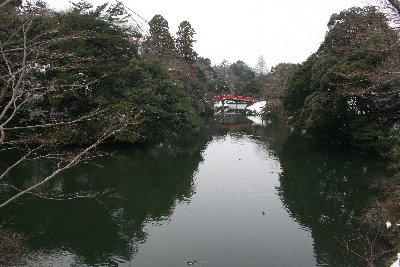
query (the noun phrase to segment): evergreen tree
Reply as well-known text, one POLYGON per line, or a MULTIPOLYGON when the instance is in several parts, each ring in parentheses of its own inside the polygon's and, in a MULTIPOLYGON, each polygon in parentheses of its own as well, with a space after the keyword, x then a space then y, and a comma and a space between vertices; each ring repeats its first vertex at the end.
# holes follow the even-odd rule
POLYGON ((168 22, 162 15, 155 15, 149 23, 150 30, 149 28, 150 35, 144 44, 144 52, 150 54, 163 58, 168 58, 174 56, 175 52, 174 45, 174 41, 169 31, 169 27, 168 22))
POLYGON ((165 67, 157 60, 150 60, 142 61, 132 60, 128 66, 120 71, 115 86, 118 87, 122 94, 113 104, 120 113, 128 117, 134 114, 140 114, 141 123, 138 125, 133 125, 117 136, 117 140, 132 142, 138 141, 171 139, 177 136, 183 136, 192 134, 197 131, 200 124, 199 118, 191 102, 191 99, 187 90, 170 75, 165 67))
POLYGON ((187 61, 194 62, 196 61, 197 55, 193 48, 193 44, 197 41, 194 38, 195 32, 191 25, 188 21, 184 21, 180 23, 179 28, 177 34, 176 43, 176 47, 179 53, 179 57, 187 61))
POLYGON ((271 68, 271 71, 267 74, 263 80, 264 85, 263 88, 262 97, 266 100, 274 99, 281 100, 288 86, 288 81, 293 75, 299 67, 299 65, 290 63, 281 63, 271 68))
POLYGON ((400 121, 398 88, 400 82, 399 77, 395 75, 398 68, 400 46, 398 34, 388 24, 385 16, 372 7, 352 8, 332 16, 328 24, 329 30, 319 50, 308 59, 294 74, 284 95, 283 103, 286 109, 293 118, 293 122, 297 127, 306 129, 308 132, 326 137, 337 142, 348 142, 358 145, 370 145, 382 138, 386 130, 400 121))

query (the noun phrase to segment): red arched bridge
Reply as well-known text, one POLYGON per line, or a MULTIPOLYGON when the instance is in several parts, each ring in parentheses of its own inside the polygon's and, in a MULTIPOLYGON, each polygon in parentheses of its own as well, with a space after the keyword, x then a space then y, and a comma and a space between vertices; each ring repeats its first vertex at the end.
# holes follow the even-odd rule
POLYGON ((215 102, 216 101, 220 101, 221 103, 221 111, 224 112, 244 112, 247 106, 251 105, 253 103, 254 99, 252 97, 233 95, 218 95, 214 97, 215 102))

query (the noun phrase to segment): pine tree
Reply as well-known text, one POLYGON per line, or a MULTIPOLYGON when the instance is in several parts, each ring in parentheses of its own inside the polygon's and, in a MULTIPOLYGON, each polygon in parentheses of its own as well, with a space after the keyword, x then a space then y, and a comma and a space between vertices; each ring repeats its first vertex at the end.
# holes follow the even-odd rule
POLYGON ((177 33, 176 46, 177 49, 180 57, 185 60, 188 61, 194 62, 197 58, 197 54, 193 49, 193 44, 197 41, 194 38, 195 32, 191 25, 188 21, 184 21, 180 23, 179 28, 177 33))
POLYGON ((174 41, 169 31, 168 21, 161 15, 155 15, 149 23, 150 30, 149 28, 150 35, 147 39, 144 45, 145 53, 153 54, 159 57, 170 57, 174 56, 175 52, 174 45, 174 41))

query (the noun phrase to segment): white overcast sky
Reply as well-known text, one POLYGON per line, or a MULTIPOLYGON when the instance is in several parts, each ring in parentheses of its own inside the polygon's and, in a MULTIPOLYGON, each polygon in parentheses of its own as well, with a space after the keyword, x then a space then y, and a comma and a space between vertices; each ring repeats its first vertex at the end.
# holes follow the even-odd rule
MULTIPOLYGON (((181 21, 188 20, 197 33, 195 49, 200 56, 210 58, 213 64, 218 64, 225 59, 231 63, 242 60, 253 67, 261 54, 269 67, 273 66, 281 62, 289 62, 296 63, 304 61, 309 55, 317 50, 325 35, 329 19, 332 14, 353 6, 361 6, 365 4, 366 0, 261 0, 248 0, 244 1, 226 0, 205 0, 199 1, 177 0, 144 0, 140 1, 122 0, 124 4, 147 20, 151 19, 155 14, 161 14, 169 23, 171 33, 175 34, 181 21)), ((65 8, 70 6, 68 0, 46 0, 52 8, 65 8)), ((101 0, 88 0, 96 5, 108 2, 101 0)))

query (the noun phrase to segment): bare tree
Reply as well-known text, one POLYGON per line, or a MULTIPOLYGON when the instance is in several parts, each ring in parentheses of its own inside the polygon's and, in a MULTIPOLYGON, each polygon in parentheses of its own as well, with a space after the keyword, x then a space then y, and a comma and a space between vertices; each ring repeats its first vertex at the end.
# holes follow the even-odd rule
POLYGON ((379 234, 370 232, 364 233, 363 234, 359 229, 356 233, 347 235, 340 238, 336 237, 336 239, 345 250, 346 254, 348 254, 356 257, 359 261, 364 263, 368 267, 376 266, 377 263, 382 261, 389 254, 396 250, 393 248, 387 248, 379 242, 379 234))
POLYGON ((255 66, 255 70, 257 74, 261 75, 269 73, 268 72, 268 67, 264 58, 263 55, 260 55, 255 66))
MULTIPOLYGON (((44 73, 52 69, 65 71, 78 68, 82 62, 95 60, 91 58, 77 58, 72 55, 63 55, 55 54, 50 48, 57 43, 76 38, 85 38, 84 33, 73 34, 66 36, 61 35, 57 32, 57 28, 51 28, 43 32, 37 32, 35 23, 40 19, 44 12, 49 12, 45 7, 30 4, 21 9, 18 18, 15 18, 16 23, 9 27, 6 38, 0 39, 0 152, 21 153, 21 157, 4 168, 0 175, 0 191, 0 208, 7 206, 23 196, 28 195, 50 199, 48 195, 34 192, 66 170, 75 166, 79 163, 92 157, 98 145, 130 125, 138 124, 138 116, 123 117, 118 115, 110 110, 96 110, 72 119, 51 119, 47 121, 43 119, 40 123, 21 125, 16 122, 16 118, 22 109, 35 110, 35 105, 46 96, 60 90, 73 90, 77 88, 88 88, 99 80, 82 80, 56 85, 51 82, 44 83, 35 77, 37 73, 44 73), (98 136, 93 138, 93 143, 75 153, 58 152, 54 153, 45 153, 45 145, 37 145, 37 140, 20 140, 27 130, 43 129, 76 124, 90 120, 96 120, 101 118, 104 125, 102 132, 98 136), (11 173, 25 161, 51 159, 55 161, 54 168, 49 175, 38 180, 27 182, 28 186, 24 188, 19 188, 12 183, 12 179, 8 179, 11 173), (62 65, 55 64, 51 59, 68 58, 67 63, 62 65)), ((7 0, 0 5, 0 14, 5 15, 13 13, 6 10, 11 0, 7 0)), ((28 181, 31 177, 23 177, 28 181)), ((96 196, 90 193, 91 197, 96 196)))

